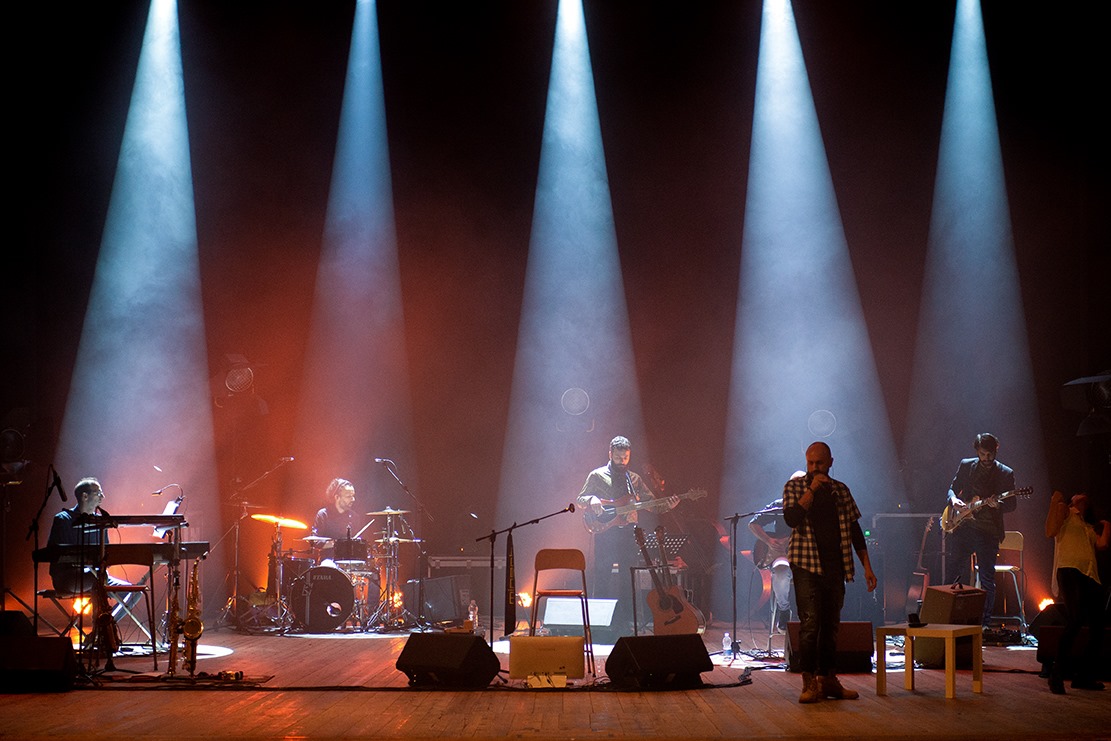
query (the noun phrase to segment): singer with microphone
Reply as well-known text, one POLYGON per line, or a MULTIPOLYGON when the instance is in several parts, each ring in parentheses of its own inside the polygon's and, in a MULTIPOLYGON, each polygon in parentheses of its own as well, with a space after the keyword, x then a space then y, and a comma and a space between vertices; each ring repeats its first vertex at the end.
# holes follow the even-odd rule
POLYGON ((853 550, 862 564, 869 593, 877 587, 877 579, 871 565, 863 532, 859 524, 860 512, 847 485, 828 476, 834 459, 827 443, 817 441, 806 448, 806 476, 790 478, 783 488, 784 520, 793 531, 787 550, 795 588, 797 613, 800 621, 799 656, 803 679, 803 688, 799 703, 813 703, 823 699, 858 699, 858 692, 843 687, 836 675, 837 638, 845 595, 845 582, 854 580, 853 550))

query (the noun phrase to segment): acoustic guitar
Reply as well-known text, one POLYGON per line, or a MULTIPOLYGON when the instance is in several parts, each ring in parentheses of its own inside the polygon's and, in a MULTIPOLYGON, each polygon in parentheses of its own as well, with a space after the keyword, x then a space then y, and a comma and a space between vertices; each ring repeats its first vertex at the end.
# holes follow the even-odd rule
POLYGON ((926 520, 919 550, 917 564, 909 583, 906 603, 908 611, 917 611, 919 601, 923 599, 926 590, 930 583, 930 571, 923 566, 924 551, 928 537, 936 517, 932 516, 926 520))
MULTIPOLYGON (((646 510, 666 509, 669 505, 669 496, 641 501, 632 501, 628 498, 617 500, 601 500, 601 512, 595 512, 592 507, 583 507, 584 519, 584 524, 587 530, 594 534, 599 534, 615 526, 622 526, 627 524, 627 516, 631 513, 646 510)), ((678 496, 679 499, 695 500, 705 497, 708 493, 703 489, 692 489, 687 492, 678 496)))
POLYGON ((705 620, 700 610, 688 602, 678 585, 674 584, 663 547, 664 533, 662 527, 657 529, 657 539, 660 551, 661 563, 657 566, 648 551, 646 540, 642 529, 635 525, 634 532, 652 580, 654 589, 647 594, 647 601, 653 617, 653 634, 658 635, 701 634, 705 631, 705 620))

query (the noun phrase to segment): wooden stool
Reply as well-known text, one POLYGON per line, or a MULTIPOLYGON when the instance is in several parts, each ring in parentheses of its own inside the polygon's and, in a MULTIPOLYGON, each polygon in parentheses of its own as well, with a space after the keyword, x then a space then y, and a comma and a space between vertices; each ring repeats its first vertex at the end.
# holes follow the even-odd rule
POLYGON ((955 697, 956 687, 956 638, 971 635, 973 644, 972 655, 972 689, 974 693, 983 693, 982 627, 977 625, 930 624, 922 627, 911 628, 904 623, 876 628, 877 676, 876 695, 886 695, 886 645, 888 637, 901 635, 906 637, 904 648, 905 661, 904 674, 904 687, 909 691, 914 691, 914 640, 920 637, 945 639, 945 697, 951 699, 955 697))

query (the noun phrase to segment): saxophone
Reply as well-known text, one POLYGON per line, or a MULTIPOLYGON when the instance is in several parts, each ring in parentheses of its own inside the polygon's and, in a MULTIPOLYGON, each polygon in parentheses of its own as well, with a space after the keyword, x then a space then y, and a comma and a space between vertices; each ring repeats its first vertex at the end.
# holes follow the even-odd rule
POLYGON ((181 632, 184 637, 184 647, 183 668, 189 672, 190 676, 194 675, 196 666, 198 641, 205 630, 201 614, 199 580, 198 575, 199 566, 204 557, 202 556, 194 560, 187 592, 187 609, 185 618, 182 623, 181 632))

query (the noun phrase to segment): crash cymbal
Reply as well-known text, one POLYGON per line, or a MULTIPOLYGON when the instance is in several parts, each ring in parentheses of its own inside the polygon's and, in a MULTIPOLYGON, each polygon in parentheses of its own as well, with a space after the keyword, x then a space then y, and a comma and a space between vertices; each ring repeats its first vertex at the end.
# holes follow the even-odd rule
POLYGON ((282 517, 274 515, 262 514, 252 514, 251 518, 258 521, 270 523, 282 527, 293 529, 298 529, 302 530, 309 529, 308 525, 297 520, 282 517))
POLYGON ((405 514, 411 513, 411 511, 393 509, 388 506, 385 510, 366 513, 366 516, 383 516, 405 514))
POLYGON ((382 538, 375 541, 377 543, 415 543, 422 542, 421 539, 415 539, 395 537, 391 537, 389 538, 382 538))
POLYGON ((265 505, 258 505, 243 501, 226 502, 224 506, 251 509, 264 509, 265 505))
POLYGON ((334 542, 334 539, 321 536, 310 535, 300 539, 315 545, 320 545, 326 547, 334 542))

